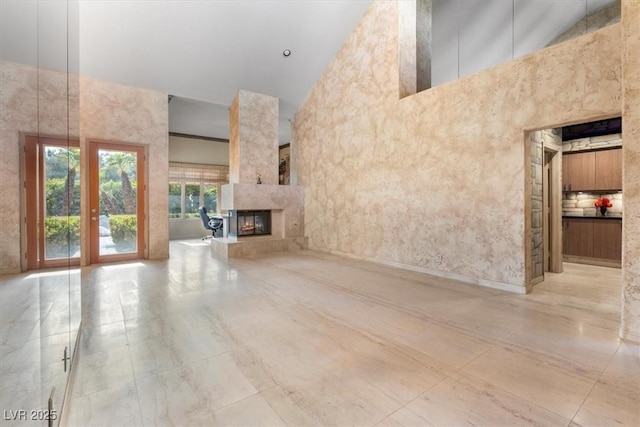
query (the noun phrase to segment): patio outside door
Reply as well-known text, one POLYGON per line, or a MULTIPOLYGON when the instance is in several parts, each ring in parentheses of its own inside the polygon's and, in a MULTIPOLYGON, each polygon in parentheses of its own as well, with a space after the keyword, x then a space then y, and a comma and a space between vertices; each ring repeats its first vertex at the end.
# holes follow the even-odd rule
POLYGON ((144 258, 145 246, 144 232, 145 228, 145 207, 144 203, 145 183, 145 151, 143 146, 94 142, 90 142, 90 205, 89 209, 90 235, 90 263, 97 263, 129 260, 144 258))

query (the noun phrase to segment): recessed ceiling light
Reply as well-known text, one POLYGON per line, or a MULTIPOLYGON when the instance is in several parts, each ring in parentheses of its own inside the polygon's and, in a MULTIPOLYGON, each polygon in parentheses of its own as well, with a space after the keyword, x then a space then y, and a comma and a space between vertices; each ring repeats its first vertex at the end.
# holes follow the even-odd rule
POLYGON ((285 57, 289 57, 291 54, 291 50, 287 49, 286 48, 283 52, 283 56, 285 57))

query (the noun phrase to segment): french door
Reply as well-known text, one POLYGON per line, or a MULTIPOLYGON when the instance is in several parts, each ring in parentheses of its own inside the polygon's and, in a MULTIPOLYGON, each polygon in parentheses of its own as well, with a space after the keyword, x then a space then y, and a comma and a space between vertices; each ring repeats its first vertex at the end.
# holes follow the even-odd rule
POLYGON ((99 263, 144 258, 145 246, 145 196, 145 151, 143 146, 97 142, 89 142, 90 156, 90 190, 89 213, 90 235, 90 263, 99 263))
POLYGON ((29 136, 25 137, 25 215, 26 237, 26 266, 28 270, 51 267, 58 267, 79 264, 80 256, 80 153, 78 141, 64 138, 29 136))

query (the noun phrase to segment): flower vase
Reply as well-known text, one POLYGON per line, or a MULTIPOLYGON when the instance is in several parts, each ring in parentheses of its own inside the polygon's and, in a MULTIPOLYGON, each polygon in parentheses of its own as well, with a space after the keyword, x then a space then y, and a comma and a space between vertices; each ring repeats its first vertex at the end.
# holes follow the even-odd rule
POLYGON ((607 207, 605 206, 600 206, 600 212, 602 216, 605 216, 607 212, 607 207))

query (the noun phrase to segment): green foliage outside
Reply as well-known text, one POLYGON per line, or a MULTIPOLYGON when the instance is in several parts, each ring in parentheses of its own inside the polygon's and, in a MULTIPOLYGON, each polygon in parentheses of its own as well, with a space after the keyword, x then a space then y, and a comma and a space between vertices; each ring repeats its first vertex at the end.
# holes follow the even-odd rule
POLYGON ((66 246, 64 247, 74 246, 80 239, 80 216, 74 216, 64 217, 60 216, 56 217, 51 216, 45 218, 45 234, 47 243, 52 246, 66 246))
MULTIPOLYGON (((46 211, 48 216, 63 216, 66 218, 64 205, 65 201, 65 189, 67 184, 65 178, 49 178, 46 182, 46 211)), ((75 191, 73 193, 73 199, 68 208, 70 216, 80 215, 80 184, 78 180, 74 184, 75 191)))
POLYGON ((217 187, 212 185, 205 185, 204 198, 204 205, 208 212, 215 213, 218 211, 217 200, 218 202, 217 195, 217 187))
POLYGON ((109 215, 109 221, 112 239, 114 243, 131 243, 135 244, 137 233, 137 215, 109 215))
POLYGON ((185 218, 194 218, 199 217, 198 209, 200 205, 200 184, 185 184, 185 218))
POLYGON ((177 183, 169 183, 169 219, 176 219, 181 218, 182 214, 181 209, 181 184, 177 183))

